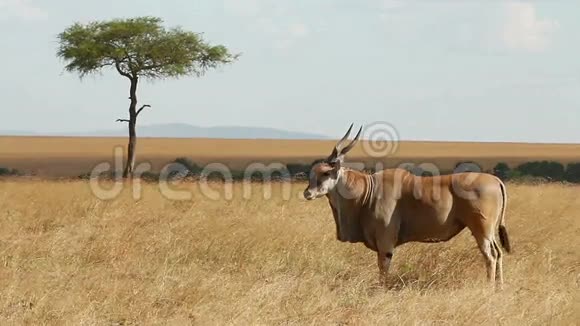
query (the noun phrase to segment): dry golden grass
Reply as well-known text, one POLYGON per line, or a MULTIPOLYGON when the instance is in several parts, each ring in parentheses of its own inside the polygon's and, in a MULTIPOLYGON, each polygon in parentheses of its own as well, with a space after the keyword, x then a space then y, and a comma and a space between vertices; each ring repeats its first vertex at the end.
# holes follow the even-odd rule
MULTIPOLYGON (((205 164, 218 161, 236 169, 242 168, 253 162, 310 163, 313 159, 327 156, 334 145, 335 140, 323 141, 289 140, 210 139, 138 138, 137 162, 147 162, 152 164, 154 170, 159 171, 162 166, 178 157, 188 157, 201 164, 205 164)), ((98 162, 113 162, 114 147, 124 148, 127 142, 126 138, 60 137, 0 137, 0 165, 25 171, 31 171, 41 176, 76 176, 89 172, 98 162)), ((515 164, 542 159, 557 160, 563 163, 580 161, 580 144, 484 143, 460 142, 404 142, 399 143, 397 152, 381 160, 389 167, 412 161, 418 163, 427 162, 436 164, 441 170, 451 170, 459 160, 473 160, 481 164, 484 169, 490 169, 499 161, 515 164)), ((376 159, 366 154, 362 144, 354 148, 349 154, 349 162, 359 161, 372 165, 376 159)))
POLYGON ((97 325, 228 325, 322 324, 327 325, 446 325, 450 324, 519 325, 575 325, 580 319, 580 201, 577 187, 558 185, 527 186, 509 184, 508 229, 515 252, 504 259, 506 285, 503 291, 496 292, 486 285, 483 261, 469 233, 465 231, 446 244, 408 244, 395 250, 389 288, 378 287, 375 255, 360 245, 344 244, 335 240, 335 228, 325 200, 306 202, 296 196, 304 185, 296 185, 291 201, 282 199, 279 185, 273 185, 274 197, 268 200, 261 199, 262 185, 254 185, 252 199, 242 199, 241 185, 235 185, 234 199, 212 201, 203 197, 195 184, 190 186, 194 198, 189 201, 173 201, 164 198, 153 184, 145 186, 141 200, 133 201, 129 188, 113 201, 101 201, 93 196, 86 182, 6 182, 0 184, 0 324, 97 325))

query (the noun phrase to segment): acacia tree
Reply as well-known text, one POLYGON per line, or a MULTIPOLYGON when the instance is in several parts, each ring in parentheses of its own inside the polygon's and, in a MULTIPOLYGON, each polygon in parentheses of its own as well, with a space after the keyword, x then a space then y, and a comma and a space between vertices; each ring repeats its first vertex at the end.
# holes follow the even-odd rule
POLYGON ((137 89, 140 78, 156 79, 175 78, 188 75, 200 77, 209 69, 232 62, 240 55, 231 53, 222 45, 211 45, 205 42, 199 34, 183 30, 179 27, 167 29, 162 26, 163 20, 155 17, 139 17, 135 18, 93 22, 86 24, 75 23, 58 35, 59 47, 56 55, 66 61, 65 69, 70 72, 78 72, 81 79, 87 75, 100 72, 105 68, 110 68, 129 80, 129 112, 128 119, 117 119, 117 121, 128 123, 129 139, 127 150, 127 156, 123 173, 124 178, 132 176, 135 162, 137 118, 144 109, 151 106, 144 104, 138 110, 137 89))

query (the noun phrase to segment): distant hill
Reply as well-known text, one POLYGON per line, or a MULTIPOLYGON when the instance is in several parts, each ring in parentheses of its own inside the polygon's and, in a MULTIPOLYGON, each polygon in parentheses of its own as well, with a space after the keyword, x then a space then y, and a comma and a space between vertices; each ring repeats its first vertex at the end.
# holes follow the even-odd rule
MULTIPOLYGON (((180 123, 172 123, 168 124, 158 124, 137 126, 137 137, 181 138, 212 138, 235 139, 328 139, 328 137, 320 134, 296 132, 273 128, 253 127, 228 126, 202 127, 180 123)), ((13 130, 0 131, 0 135, 25 136, 51 136, 104 137, 123 137, 127 136, 127 128, 121 128, 106 130, 98 130, 82 132, 62 132, 64 133, 44 132, 17 131, 13 130)))

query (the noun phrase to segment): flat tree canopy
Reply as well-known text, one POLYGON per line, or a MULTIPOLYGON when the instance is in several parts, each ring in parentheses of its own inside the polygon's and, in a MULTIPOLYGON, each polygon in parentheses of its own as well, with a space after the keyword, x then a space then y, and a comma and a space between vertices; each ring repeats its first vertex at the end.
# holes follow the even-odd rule
POLYGON ((199 34, 183 30, 179 27, 168 29, 162 27, 163 20, 152 16, 127 19, 115 19, 108 21, 89 23, 85 25, 76 23, 69 27, 63 32, 59 34, 59 47, 57 55, 67 61, 66 70, 70 72, 78 72, 82 78, 88 74, 99 72, 102 68, 110 66, 115 68, 119 74, 128 78, 146 77, 155 79, 159 78, 176 77, 193 74, 200 77, 208 68, 214 68, 221 64, 230 63, 239 56, 231 54, 223 45, 212 46, 204 42, 199 34))
POLYGON ((65 69, 70 72, 77 72, 81 79, 89 74, 101 72, 105 68, 112 68, 130 81, 129 96, 130 102, 128 119, 117 119, 117 121, 128 123, 129 139, 126 165, 123 173, 124 177, 132 176, 135 161, 136 133, 135 126, 139 115, 148 105, 144 105, 137 109, 137 87, 139 78, 158 79, 173 78, 188 75, 201 76, 209 69, 235 61, 239 55, 230 53, 224 45, 209 45, 197 33, 185 31, 178 27, 167 29, 162 26, 162 19, 154 17, 140 17, 136 18, 92 22, 87 24, 75 23, 58 35, 59 45, 57 56, 67 61, 65 69))

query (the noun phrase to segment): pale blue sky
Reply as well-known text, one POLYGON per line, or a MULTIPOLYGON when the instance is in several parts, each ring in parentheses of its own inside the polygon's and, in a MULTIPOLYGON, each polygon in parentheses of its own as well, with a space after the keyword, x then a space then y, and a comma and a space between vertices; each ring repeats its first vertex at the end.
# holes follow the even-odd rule
POLYGON ((55 56, 57 34, 73 22, 145 15, 159 16, 170 26, 178 25, 203 34, 209 42, 223 44, 243 54, 238 62, 211 72, 201 79, 192 78, 141 84, 140 99, 154 107, 140 117, 140 124, 180 122, 203 126, 230 125, 273 127, 339 136, 352 121, 358 124, 383 120, 395 125, 402 139, 567 142, 580 142, 580 1, 474 1, 314 0, 304 1, 240 0, 89 1, 67 0, 0 0, 1 80, 0 130, 72 131, 116 128, 115 119, 127 115, 127 81, 112 71, 80 81, 77 76, 64 72, 62 63, 55 56))

